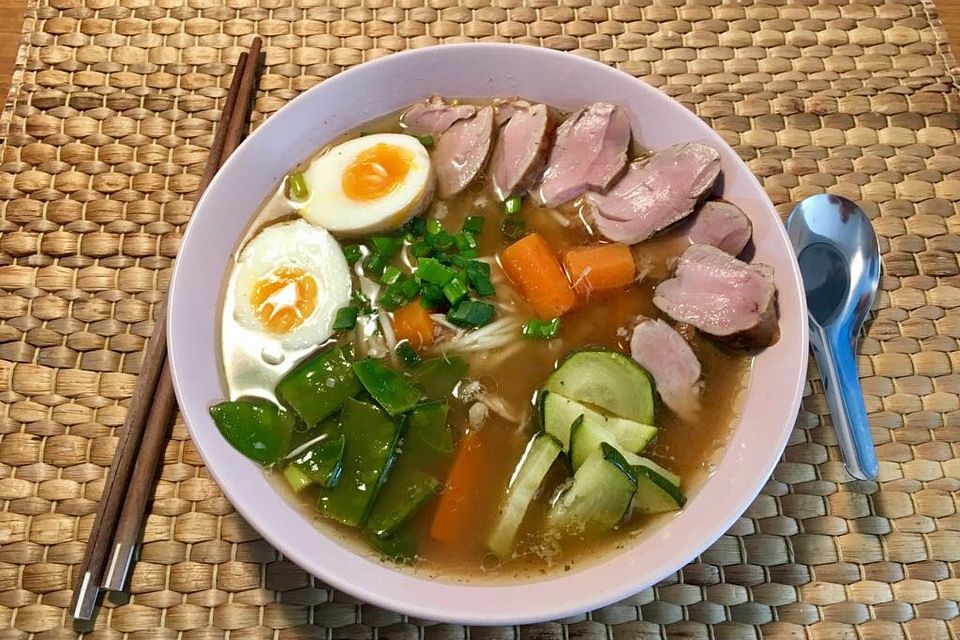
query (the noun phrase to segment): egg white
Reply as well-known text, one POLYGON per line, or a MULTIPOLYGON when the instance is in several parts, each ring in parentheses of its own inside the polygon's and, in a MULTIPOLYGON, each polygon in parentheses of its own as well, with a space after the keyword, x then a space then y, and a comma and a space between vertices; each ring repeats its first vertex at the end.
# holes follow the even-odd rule
POLYGON ((432 200, 435 182, 434 172, 427 149, 414 136, 390 133, 364 136, 339 144, 314 160, 304 173, 309 191, 307 202, 300 204, 300 213, 305 219, 338 235, 355 236, 394 229, 421 212, 432 200), (379 144, 386 144, 400 147, 410 152, 412 160, 407 175, 394 189, 379 198, 371 200, 354 200, 347 196, 342 187, 342 175, 360 154, 379 144))

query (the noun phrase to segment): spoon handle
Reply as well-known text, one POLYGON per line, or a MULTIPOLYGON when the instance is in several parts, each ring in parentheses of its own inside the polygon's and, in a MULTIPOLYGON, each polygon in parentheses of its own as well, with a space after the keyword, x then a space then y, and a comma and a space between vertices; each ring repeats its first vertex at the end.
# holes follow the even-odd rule
POLYGON ((810 342, 819 365, 830 411, 847 470, 854 477, 861 480, 875 480, 878 474, 878 464, 861 388, 852 339, 843 328, 825 329, 811 322, 810 342))

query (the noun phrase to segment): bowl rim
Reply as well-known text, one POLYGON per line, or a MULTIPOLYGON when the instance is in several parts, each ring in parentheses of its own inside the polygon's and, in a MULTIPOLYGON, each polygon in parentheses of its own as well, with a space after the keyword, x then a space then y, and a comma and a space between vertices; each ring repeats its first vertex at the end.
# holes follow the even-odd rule
MULTIPOLYGON (((553 588, 557 582, 569 586, 576 576, 610 567, 638 545, 630 545, 571 573, 552 574, 544 579, 502 584, 490 582, 476 584, 438 583, 425 576, 402 572, 368 559, 371 577, 357 584, 358 575, 341 573, 342 567, 328 567, 290 539, 295 536, 281 534, 258 516, 262 505, 255 504, 253 497, 226 477, 232 472, 205 437, 203 429, 209 430, 210 416, 191 405, 190 373, 185 369, 189 346, 179 337, 191 328, 191 310, 182 306, 177 293, 188 285, 187 264, 198 249, 191 249, 198 224, 188 224, 171 277, 167 307, 169 356, 174 386, 183 419, 207 469, 238 513, 285 557, 329 585, 372 604, 426 620, 475 625, 523 624, 562 618, 599 608, 630 596, 653 585, 691 561, 726 532, 754 500, 778 462, 792 430, 804 391, 808 353, 808 334, 805 299, 795 254, 771 201, 748 166, 736 157, 741 168, 751 179, 761 205, 778 220, 773 231, 788 252, 792 273, 779 275, 796 293, 797 317, 791 318, 798 336, 787 359, 799 366, 783 375, 783 422, 767 456, 752 460, 751 479, 739 481, 741 495, 697 542, 680 541, 666 559, 656 560, 659 570, 647 577, 599 587, 581 595, 543 601, 532 607, 521 599, 552 588, 551 593, 567 593, 553 588), (401 592, 381 590, 380 582, 390 582, 390 590, 396 588, 393 582, 430 591, 431 597, 444 596, 427 606, 401 592), (455 602, 461 595, 466 601, 489 589, 503 593, 478 610, 455 602), (383 571, 409 578, 391 582, 383 571)), ((281 127, 283 111, 291 112, 318 91, 331 91, 362 74, 403 62, 427 60, 441 51, 446 55, 498 52, 508 56, 525 56, 537 61, 562 64, 590 73, 621 75, 631 79, 646 99, 672 102, 679 118, 692 116, 704 131, 703 135, 728 153, 737 156, 721 136, 678 102, 641 80, 603 63, 562 52, 535 46, 500 43, 460 43, 403 51, 361 64, 327 79, 291 100, 249 135, 221 169, 195 207, 191 222, 214 204, 218 189, 245 155, 251 153, 281 127)), ((321 532, 321 536, 353 558, 338 558, 358 569, 352 559, 364 559, 353 550, 321 532)), ((690 503, 712 483, 720 480, 716 476, 702 483, 690 503)), ((730 442, 717 458, 717 465, 729 455, 730 442)), ((670 527, 669 523, 657 527, 652 534, 670 527)), ((217 294, 218 311, 222 293, 217 294)), ((781 328, 787 320, 781 315, 781 328)), ((740 428, 739 422, 730 437, 740 428)))

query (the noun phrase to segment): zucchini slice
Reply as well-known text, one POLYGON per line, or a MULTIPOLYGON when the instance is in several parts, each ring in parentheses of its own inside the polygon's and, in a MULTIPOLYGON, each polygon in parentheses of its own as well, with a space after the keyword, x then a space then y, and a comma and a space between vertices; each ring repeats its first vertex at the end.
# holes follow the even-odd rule
MULTIPOLYGON (((649 425, 618 417, 605 415, 581 403, 558 394, 547 391, 542 399, 542 412, 544 424, 544 430, 553 435, 563 443, 566 451, 571 448, 571 426, 578 417, 583 416, 585 424, 593 431, 601 431, 610 437, 595 439, 594 446, 601 441, 613 442, 623 449, 635 453, 641 452, 657 434, 657 429, 649 425)), ((592 453, 595 446, 585 453, 592 453)))
POLYGON ((583 527, 588 530, 612 528, 620 521, 629 506, 637 488, 637 474, 616 448, 605 442, 587 458, 574 475, 573 484, 560 496, 548 514, 548 523, 555 528, 583 527))
POLYGON ((614 415, 648 425, 654 424, 654 398, 650 376, 640 365, 622 353, 605 350, 587 350, 575 352, 563 360, 556 371, 548 378, 543 388, 578 402, 596 406, 614 415))
POLYGON ((500 512, 500 518, 488 541, 488 547, 500 558, 509 557, 516 534, 544 478, 562 449, 561 443, 549 433, 540 433, 532 439, 510 483, 507 494, 500 512))

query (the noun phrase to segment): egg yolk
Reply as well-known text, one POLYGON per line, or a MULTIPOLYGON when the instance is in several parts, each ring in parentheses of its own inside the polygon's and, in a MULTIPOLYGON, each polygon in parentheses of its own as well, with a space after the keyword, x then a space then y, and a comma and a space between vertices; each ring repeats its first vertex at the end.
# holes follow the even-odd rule
POLYGON ((271 273, 257 281, 253 288, 251 302, 257 318, 263 327, 273 334, 285 334, 297 328, 313 313, 317 305, 318 290, 316 281, 312 276, 301 268, 284 266, 274 269, 271 273))
POLYGON ((352 200, 367 201, 378 199, 391 191, 404 180, 410 170, 413 159, 411 151, 398 146, 380 143, 361 152, 353 162, 347 167, 342 176, 342 187, 345 194, 352 200))

